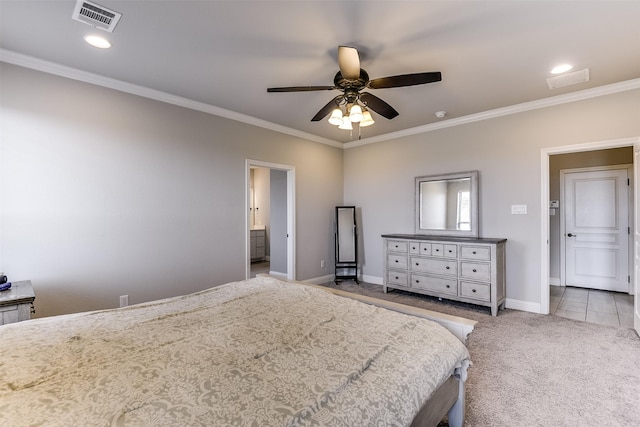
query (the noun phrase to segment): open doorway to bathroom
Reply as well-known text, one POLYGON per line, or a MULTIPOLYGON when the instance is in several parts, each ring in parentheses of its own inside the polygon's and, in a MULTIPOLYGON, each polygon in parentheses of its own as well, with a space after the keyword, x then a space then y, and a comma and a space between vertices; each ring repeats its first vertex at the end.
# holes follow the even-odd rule
POLYGON ((246 211, 247 219, 247 259, 246 278, 254 277, 258 274, 270 274, 291 280, 295 280, 294 219, 295 206, 294 197, 295 169, 290 166, 247 160, 246 166, 247 178, 247 207, 246 211))

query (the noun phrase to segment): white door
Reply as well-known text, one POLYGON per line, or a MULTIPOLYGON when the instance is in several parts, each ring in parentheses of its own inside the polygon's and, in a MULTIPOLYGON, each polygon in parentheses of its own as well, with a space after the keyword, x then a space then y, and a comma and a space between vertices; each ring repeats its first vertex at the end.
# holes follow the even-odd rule
POLYGON ((565 282, 567 286, 573 286, 629 293, 629 218, 628 171, 625 165, 625 169, 613 169, 564 173, 565 221, 564 233, 565 245, 565 282))

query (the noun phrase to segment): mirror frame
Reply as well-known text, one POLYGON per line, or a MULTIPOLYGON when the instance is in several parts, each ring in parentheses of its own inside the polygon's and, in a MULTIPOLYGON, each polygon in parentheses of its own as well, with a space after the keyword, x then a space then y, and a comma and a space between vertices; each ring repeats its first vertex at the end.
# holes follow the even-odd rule
POLYGON ((415 178, 415 234, 425 234, 437 236, 450 236, 478 238, 479 234, 478 209, 478 187, 479 173, 477 170, 462 172, 436 175, 420 176, 415 178), (470 209, 471 207, 470 217, 471 225, 470 230, 429 229, 420 227, 421 210, 420 197, 420 188, 422 183, 426 182, 465 179, 463 178, 469 178, 471 183, 470 194, 470 209))

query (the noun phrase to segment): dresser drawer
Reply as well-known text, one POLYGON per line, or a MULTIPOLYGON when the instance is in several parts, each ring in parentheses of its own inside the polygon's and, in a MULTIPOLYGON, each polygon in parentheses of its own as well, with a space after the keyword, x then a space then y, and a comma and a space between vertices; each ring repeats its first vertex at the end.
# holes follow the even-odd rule
POLYGON ((460 284, 460 296, 463 297, 470 298, 483 301, 490 302, 490 285, 486 284, 461 281, 460 284))
POLYGON ((460 276, 463 278, 474 279, 472 280, 490 281, 491 277, 491 269, 489 263, 479 263, 475 262, 461 261, 460 264, 460 276))
POLYGON ((0 325, 8 324, 17 322, 21 320, 19 314, 20 314, 17 303, 12 305, 6 305, 0 307, 0 325))
POLYGON ((407 241, 389 240, 387 242, 387 251, 390 252, 394 252, 407 253, 408 251, 408 247, 409 243, 407 241))
POLYGON ((388 254, 387 257, 387 267, 391 269, 402 269, 406 270, 407 268, 407 256, 405 255, 400 255, 388 254))
POLYGON ((383 235, 383 261, 386 267, 383 273, 384 291, 397 289, 490 307, 492 316, 496 316, 499 310, 506 303, 505 256, 505 239, 479 238, 464 238, 417 234, 383 235))
POLYGON ((429 243, 420 243, 419 248, 420 255, 428 256, 432 254, 432 245, 429 243))
POLYGON ((411 257, 411 271, 432 273, 435 274, 455 276, 457 275, 457 264, 455 260, 438 259, 432 258, 411 257))
POLYGON ((432 291, 445 294, 453 295, 457 295, 457 283, 456 279, 451 279, 411 274, 411 288, 422 290, 432 291))
POLYGON ((489 247, 471 246, 461 246, 461 258, 468 259, 487 260, 487 261, 491 259, 491 250, 489 247))
POLYGON ((387 285, 397 285, 401 286, 408 287, 408 275, 406 272, 389 270, 387 273, 387 285))

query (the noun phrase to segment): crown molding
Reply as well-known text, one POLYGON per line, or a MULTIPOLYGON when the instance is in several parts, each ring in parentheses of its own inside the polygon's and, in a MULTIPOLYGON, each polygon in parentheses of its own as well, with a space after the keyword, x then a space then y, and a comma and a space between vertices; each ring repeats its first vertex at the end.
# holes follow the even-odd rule
POLYGON ((91 73, 4 49, 0 49, 0 61, 51 74, 92 84, 158 101, 167 103, 229 119, 289 135, 341 148, 345 145, 340 142, 318 136, 243 114, 208 104, 177 96, 164 92, 91 73))
POLYGON ((433 131, 543 108, 599 97, 640 88, 640 78, 546 98, 451 119, 345 143, 332 140, 219 107, 166 93, 160 91, 87 72, 5 49, 0 49, 0 61, 108 88, 127 93, 199 111, 285 134, 343 149, 347 149, 433 131))
POLYGON ((382 135, 367 138, 357 141, 345 143, 343 147, 346 149, 413 135, 461 125, 505 116, 538 109, 584 100, 631 90, 640 89, 640 78, 583 90, 567 94, 555 96, 496 109, 430 124, 407 129, 382 135))

